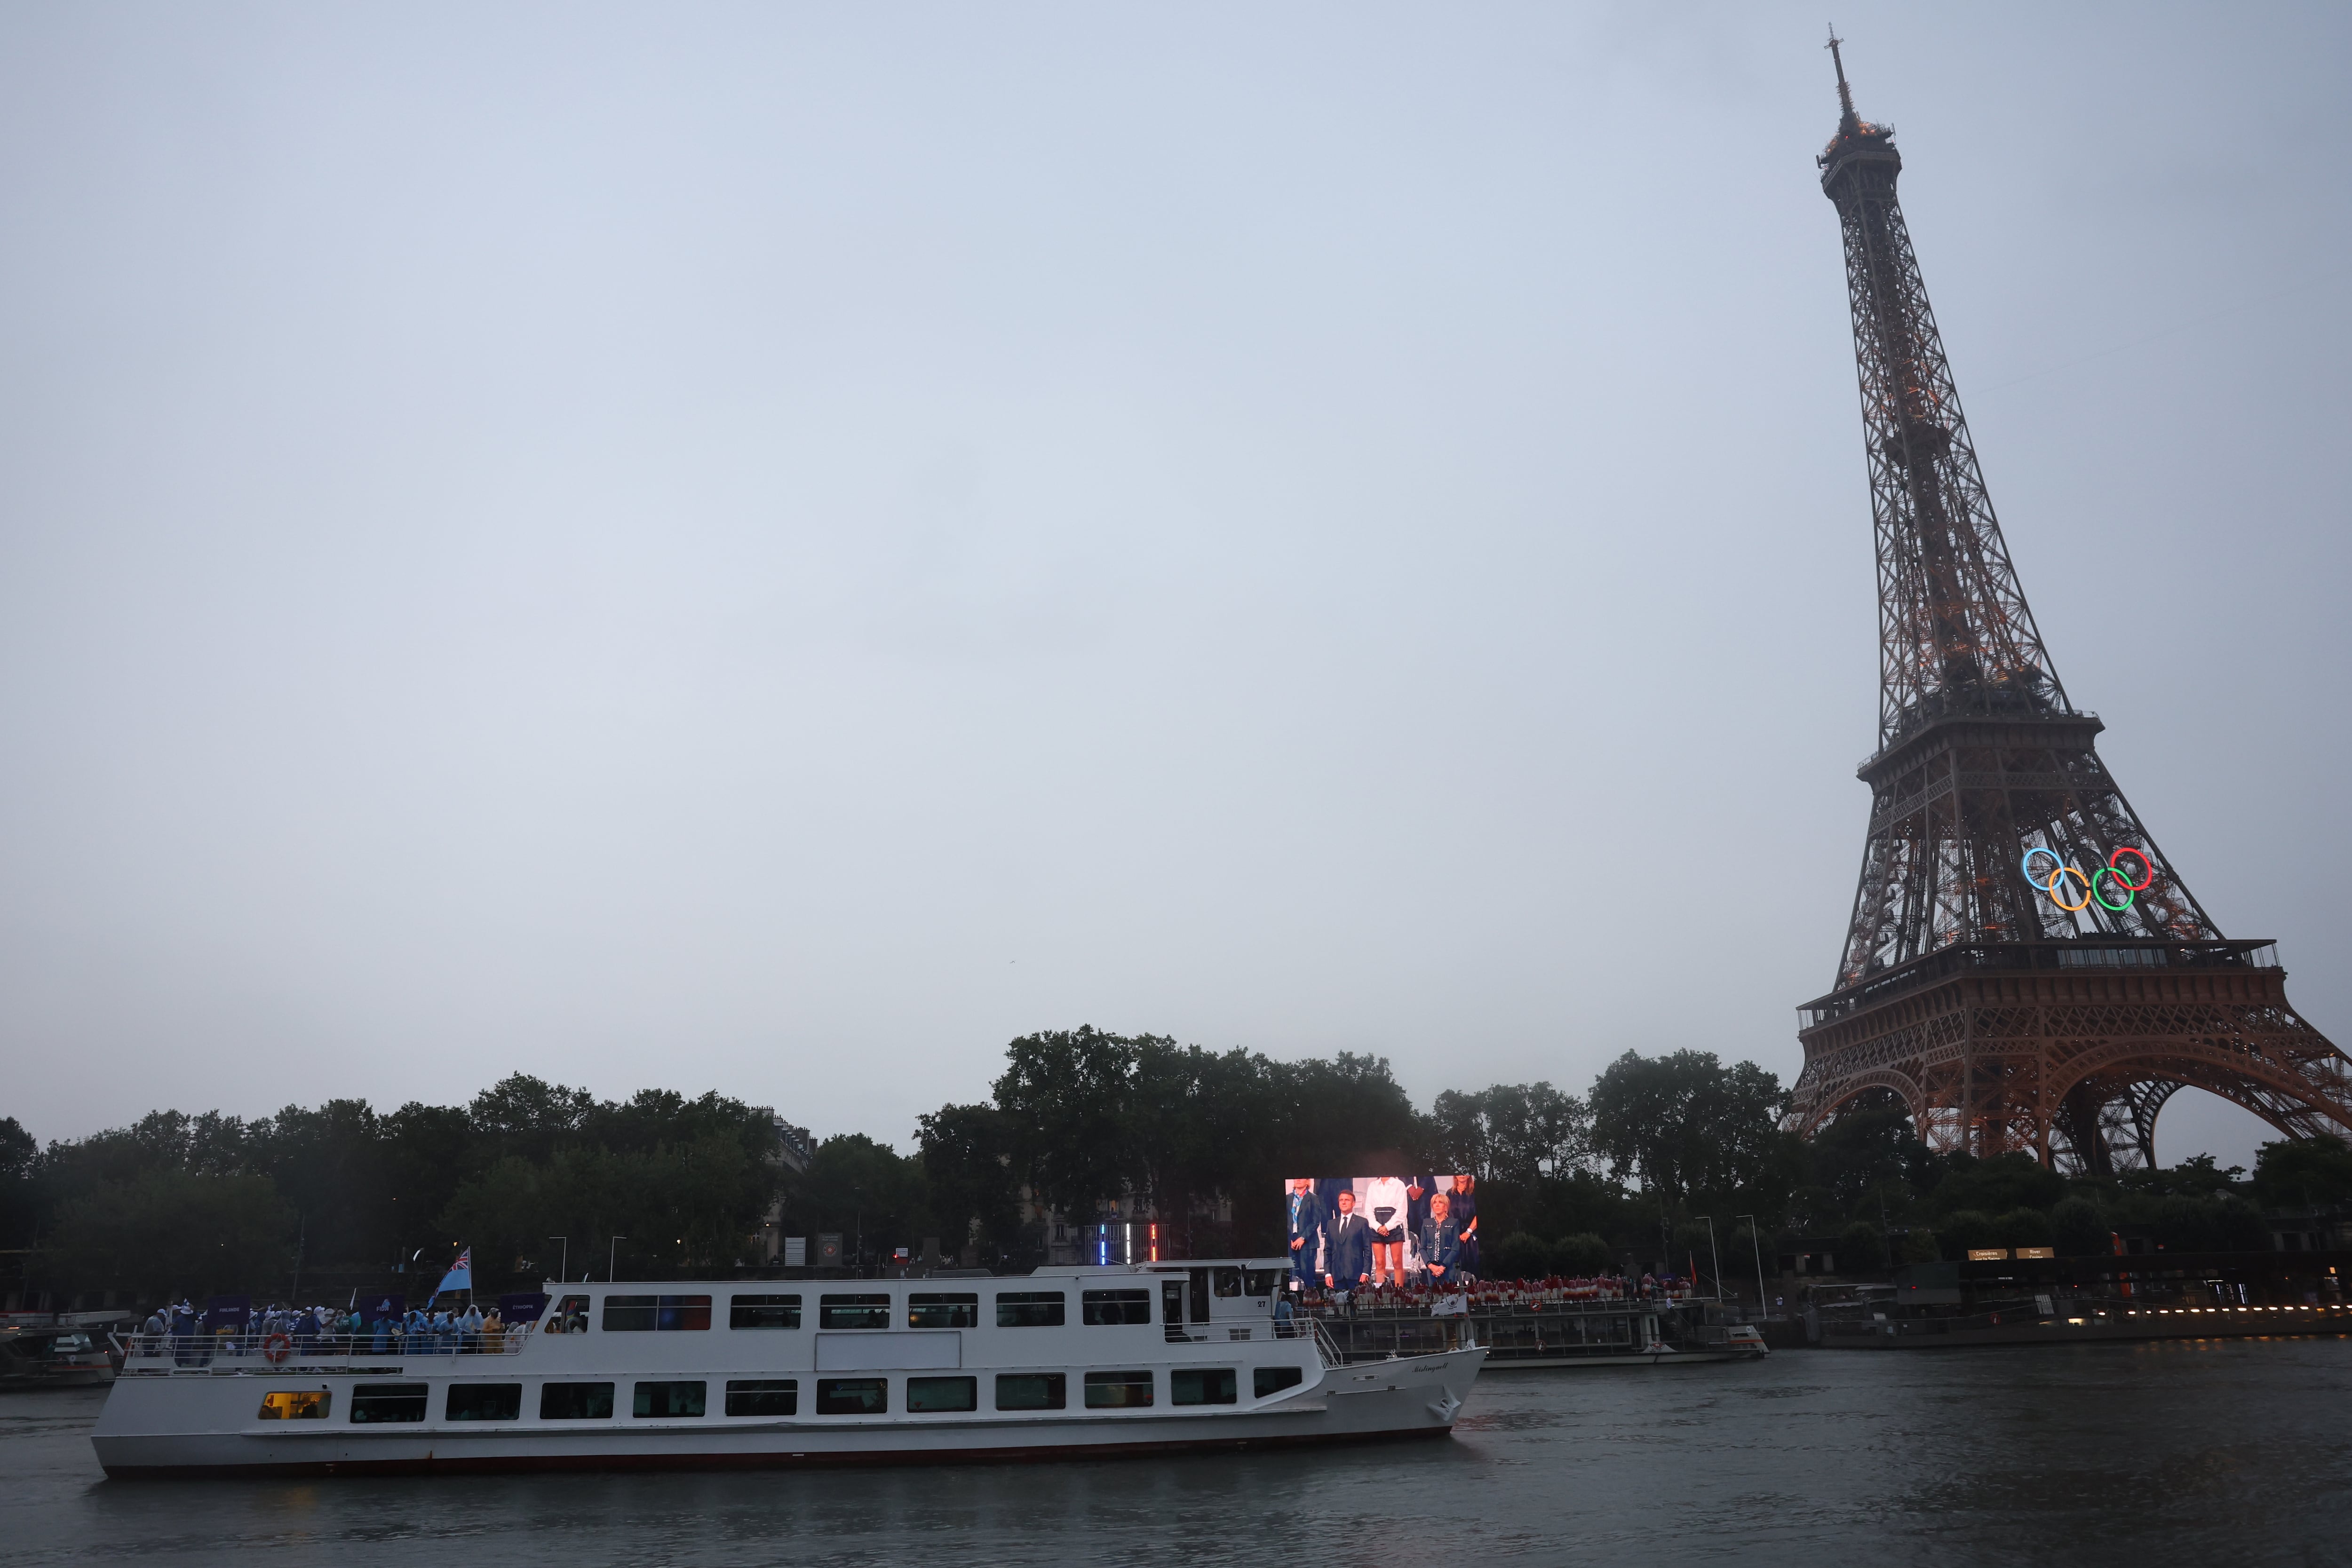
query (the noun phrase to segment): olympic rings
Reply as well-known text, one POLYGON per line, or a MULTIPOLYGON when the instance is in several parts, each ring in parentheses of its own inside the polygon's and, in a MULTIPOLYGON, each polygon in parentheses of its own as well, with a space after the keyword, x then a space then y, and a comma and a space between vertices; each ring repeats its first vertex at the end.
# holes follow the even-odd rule
POLYGON ((2037 846, 2025 853, 2020 867, 2027 881, 2042 891, 2055 906, 2068 913, 2077 913, 2088 907, 2094 899, 2108 912, 2122 913, 2133 907, 2136 894, 2152 885, 2155 875, 2152 858, 2141 849, 2121 846, 2110 854, 2107 864, 2086 875, 2051 848, 2037 846), (2060 895, 2063 883, 2069 875, 2083 886, 2084 899, 2070 904, 2060 895), (2144 873, 2137 883, 2126 878, 2118 867, 2121 857, 2128 855, 2138 860, 2144 873), (2052 865, 2046 875, 2037 874, 2034 865, 2036 856, 2048 856, 2052 865), (2122 903, 2112 902, 2101 886, 2103 878, 2109 885, 2108 891, 2121 891, 2122 903))

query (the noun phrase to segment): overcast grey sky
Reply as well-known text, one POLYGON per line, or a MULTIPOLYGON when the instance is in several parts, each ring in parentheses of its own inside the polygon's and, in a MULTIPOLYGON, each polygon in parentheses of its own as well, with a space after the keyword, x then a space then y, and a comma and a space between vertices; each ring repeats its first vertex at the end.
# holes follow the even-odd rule
MULTIPOLYGON (((1388 1055, 1413 1094, 1541 1077, 1579 1089, 1617 1052, 1703 1047, 1795 1075, 1794 1006, 1831 985, 1863 842, 1875 706, 1872 542, 1837 230, 1811 163, 1836 116, 1820 7, 580 6, 8 5, 0 16, 0 1018, 6 1110, 44 1137, 78 1135, 163 1104, 256 1113, 337 1095, 449 1103, 518 1068, 611 1093, 717 1087, 814 1126, 908 1141, 919 1111, 983 1095, 1012 1035, 1084 1023, 1288 1056, 1348 1049, 1388 1055)), ((2279 937, 2298 1006, 2339 1041, 2352 1038, 2346 813, 2347 44, 2346 10, 1851 6, 1836 11, 1862 111, 1899 128, 1906 210, 2011 549, 2068 691, 2110 724, 2101 749, 2159 841, 2229 933, 2279 937)), ((2259 1124, 2184 1093, 2159 1127, 2160 1151, 2250 1158, 2259 1124)))

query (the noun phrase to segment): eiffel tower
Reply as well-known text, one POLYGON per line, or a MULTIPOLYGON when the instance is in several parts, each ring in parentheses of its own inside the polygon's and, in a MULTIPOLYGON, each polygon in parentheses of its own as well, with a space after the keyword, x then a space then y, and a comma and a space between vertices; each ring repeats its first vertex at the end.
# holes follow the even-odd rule
POLYGON ((1804 1061, 1785 1125, 1809 1136, 1851 1103, 1899 1100, 1931 1148, 1985 1155, 2023 1150, 2073 1175, 2154 1166, 2153 1123, 2168 1095, 2189 1085, 2240 1103, 2290 1137, 2352 1136, 2352 1062, 2290 1007, 2273 942, 2225 937, 2147 831, 2094 749, 2102 721, 2069 700, 2030 611, 1992 509, 1899 204, 1894 128, 1860 120, 1832 36, 1842 118, 1818 165, 1843 232, 1877 553, 1881 680, 1878 748, 1858 769, 1873 798, 1866 845, 1835 988, 1800 1009, 1804 1061))

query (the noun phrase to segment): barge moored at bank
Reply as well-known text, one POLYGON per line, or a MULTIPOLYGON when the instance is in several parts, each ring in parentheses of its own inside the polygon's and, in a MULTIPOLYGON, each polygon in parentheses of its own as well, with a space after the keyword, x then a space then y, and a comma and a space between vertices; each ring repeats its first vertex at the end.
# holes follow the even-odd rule
POLYGON ((499 1333, 423 1343, 372 1333, 297 1345, 284 1336, 133 1337, 92 1437, 109 1476, 499 1471, 1031 1459, 1445 1436, 1486 1358, 1473 1344, 1351 1364, 1310 1322, 1276 1313, 1286 1260, 1062 1268, 1018 1277, 550 1284, 530 1322, 499 1333))

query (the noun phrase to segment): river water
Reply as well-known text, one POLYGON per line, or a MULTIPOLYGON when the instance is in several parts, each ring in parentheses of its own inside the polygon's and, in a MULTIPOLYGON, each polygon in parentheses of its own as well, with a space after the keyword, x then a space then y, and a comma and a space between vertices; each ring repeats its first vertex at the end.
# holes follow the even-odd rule
POLYGON ((1451 1441, 1246 1456, 856 1471, 260 1481, 107 1482, 87 1442, 102 1391, 0 1395, 0 1560, 12 1564, 941 1564, 1307 1563, 1319 1564, 1664 1563, 2338 1564, 2352 1561, 2352 1337, 1906 1353, 1781 1352, 1759 1364, 1658 1370, 1496 1373, 1481 1378, 1451 1441))

